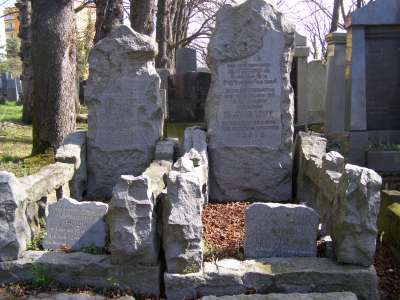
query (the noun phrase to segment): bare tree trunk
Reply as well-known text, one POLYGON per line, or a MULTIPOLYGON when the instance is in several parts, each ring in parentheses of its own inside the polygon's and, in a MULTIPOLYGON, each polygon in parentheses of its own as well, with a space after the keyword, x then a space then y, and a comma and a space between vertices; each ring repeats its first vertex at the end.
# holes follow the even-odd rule
POLYGON ((33 82, 34 87, 33 132, 33 154, 41 153, 50 148, 57 149, 61 144, 65 136, 75 130, 75 106, 77 69, 76 64, 76 38, 75 15, 73 8, 74 0, 33 0, 32 5, 32 58, 34 75, 33 82))
POLYGON ((330 33, 334 32, 338 30, 338 26, 340 9, 340 0, 334 0, 333 10, 332 14, 332 18, 331 22, 330 31, 329 31, 330 33))
POLYGON ((19 36, 21 40, 21 48, 20 55, 22 63, 22 75, 23 105, 23 111, 22 118, 23 122, 30 124, 33 120, 33 73, 32 60, 31 45, 32 41, 31 20, 32 7, 31 6, 31 0, 17 0, 16 6, 19 11, 20 25, 19 36))
POLYGON ((356 6, 357 8, 361 8, 362 6, 362 0, 357 0, 356 6))
POLYGON ((118 24, 123 24, 123 0, 96 0, 96 31, 95 35, 94 42, 95 43, 102 39, 118 24))
POLYGON ((130 17, 131 27, 136 31, 143 34, 150 36, 153 34, 155 27, 154 22, 156 7, 155 0, 131 0, 130 11, 130 17))

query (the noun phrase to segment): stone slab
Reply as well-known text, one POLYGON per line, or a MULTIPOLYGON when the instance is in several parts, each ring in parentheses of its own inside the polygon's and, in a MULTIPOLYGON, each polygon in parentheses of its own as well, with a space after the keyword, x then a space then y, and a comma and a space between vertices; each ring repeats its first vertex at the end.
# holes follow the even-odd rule
POLYGON ((293 131, 293 91, 290 85, 290 69, 293 52, 294 30, 267 0, 250 0, 237 6, 226 5, 217 13, 216 28, 208 46, 209 60, 212 72, 212 84, 208 95, 206 109, 206 120, 208 128, 210 167, 210 199, 220 202, 252 200, 265 201, 285 201, 291 198, 291 183, 293 131))
POLYGON ((202 298, 202 300, 219 300, 217 299, 224 300, 356 300, 358 299, 356 295, 352 293, 346 292, 340 292, 336 293, 308 293, 306 294, 302 293, 280 294, 256 295, 258 294, 250 295, 224 296, 220 297, 212 296, 207 296, 202 298))
POLYGON ((78 252, 72 253, 37 251, 26 251, 19 260, 0 263, 0 283, 5 284, 32 280, 36 276, 32 271, 32 265, 39 266, 47 271, 49 278, 64 285, 74 287, 84 287, 89 286, 97 288, 112 288, 117 284, 122 289, 132 289, 135 294, 145 295, 158 297, 160 293, 161 273, 160 266, 138 266, 132 265, 126 266, 115 266, 111 264, 111 260, 109 255, 94 255, 78 252))
POLYGON ((287 204, 265 203, 254 203, 247 208, 245 222, 245 246, 244 250, 246 258, 285 257, 293 257, 298 256, 303 257, 312 256, 316 256, 316 243, 318 231, 319 220, 319 216, 313 209, 303 205, 287 204))
POLYGON ((339 292, 345 291, 352 292, 361 300, 379 300, 378 285, 378 279, 374 267, 365 267, 349 265, 341 265, 328 258, 310 258, 273 258, 261 260, 252 260, 240 261, 232 259, 227 259, 211 263, 205 263, 204 272, 184 275, 164 273, 166 295, 169 300, 192 299, 210 295, 219 296, 244 294, 250 290, 261 294, 276 293, 316 293, 339 292))
POLYGON ((53 204, 49 205, 49 213, 46 220, 47 230, 47 234, 44 239, 43 246, 46 249, 59 249, 65 247, 75 250, 79 250, 84 247, 104 247, 106 243, 106 225, 104 219, 108 209, 108 205, 100 202, 82 202, 69 198, 64 198, 53 204))

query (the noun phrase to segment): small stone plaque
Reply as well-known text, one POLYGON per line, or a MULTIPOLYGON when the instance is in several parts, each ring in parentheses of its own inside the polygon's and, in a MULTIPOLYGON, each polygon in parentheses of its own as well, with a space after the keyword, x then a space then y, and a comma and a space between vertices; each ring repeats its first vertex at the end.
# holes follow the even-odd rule
POLYGON ((63 198, 56 203, 49 205, 49 214, 47 218, 47 234, 43 242, 44 249, 58 249, 66 247, 75 250, 79 250, 84 247, 104 247, 106 242, 106 225, 104 219, 108 209, 108 205, 100 202, 79 202, 73 199, 67 198, 63 198))
POLYGON ((246 211, 245 258, 287 257, 307 257, 316 256, 316 243, 319 221, 319 216, 314 210, 304 205, 269 203, 253 203, 246 211))

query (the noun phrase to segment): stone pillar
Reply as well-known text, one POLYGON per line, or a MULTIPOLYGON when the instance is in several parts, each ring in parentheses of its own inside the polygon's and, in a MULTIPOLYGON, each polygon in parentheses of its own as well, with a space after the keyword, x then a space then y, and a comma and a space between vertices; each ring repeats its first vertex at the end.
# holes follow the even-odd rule
POLYGON ((208 94, 206 110, 206 119, 208 128, 210 169, 210 199, 221 202, 253 200, 264 201, 288 201, 292 196, 292 156, 293 134, 293 90, 290 84, 290 72, 294 47, 294 29, 267 0, 249 0, 241 5, 224 7, 217 13, 216 28, 210 41, 208 50, 212 76, 211 88, 208 94))
POLYGON ((89 108, 88 121, 87 145, 88 173, 88 194, 95 196, 111 196, 112 188, 121 175, 131 175, 138 176, 149 166, 154 157, 155 145, 162 135, 163 127, 163 116, 160 92, 160 79, 155 68, 154 59, 156 52, 156 44, 150 37, 137 33, 127 26, 119 25, 108 36, 95 45, 90 55, 90 75, 85 88, 85 100, 89 108))
POLYGON ((304 125, 308 123, 308 112, 307 89, 307 60, 309 53, 309 47, 307 47, 307 41, 306 37, 296 33, 295 36, 295 47, 294 58, 296 58, 296 68, 297 72, 296 76, 297 82, 297 89, 296 93, 297 105, 297 109, 296 113, 297 119, 297 125, 304 125))
POLYGON ((326 38, 328 45, 327 72, 325 102, 325 111, 327 112, 325 115, 325 127, 327 135, 332 134, 343 133, 345 129, 345 69, 346 33, 330 33, 326 38))
POLYGON ((176 52, 176 74, 180 74, 188 72, 196 72, 197 70, 197 65, 196 50, 191 48, 178 48, 176 52))

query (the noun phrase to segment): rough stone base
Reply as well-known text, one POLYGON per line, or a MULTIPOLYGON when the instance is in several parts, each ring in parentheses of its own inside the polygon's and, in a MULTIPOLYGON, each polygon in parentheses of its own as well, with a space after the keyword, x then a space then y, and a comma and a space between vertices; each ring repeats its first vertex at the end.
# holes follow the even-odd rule
POLYGON ((47 272, 51 280, 54 280, 62 284, 73 287, 83 287, 87 286, 99 288, 108 288, 117 286, 123 289, 132 289, 135 294, 153 296, 159 297, 160 293, 161 271, 159 266, 143 267, 145 266, 116 266, 111 264, 110 256, 106 255, 93 255, 79 252, 67 254, 62 252, 28 251, 23 254, 22 259, 6 262, 0 262, 0 284, 26 281, 30 281, 38 275, 32 270, 33 265, 40 268, 41 272, 47 272))
POLYGON ((369 300, 378 300, 378 278, 373 266, 368 268, 350 265, 340 265, 327 258, 269 258, 271 259, 239 261, 231 258, 214 263, 205 263, 204 272, 183 275, 164 273, 166 295, 169 300, 180 299, 194 299, 205 296, 212 295, 216 296, 244 294, 249 291, 261 294, 276 293, 316 293, 339 292, 347 291, 356 294, 360 299, 369 300))
POLYGON ((337 293, 312 293, 302 294, 298 293, 286 294, 279 294, 257 295, 249 295, 227 296, 220 297, 212 296, 207 296, 202 298, 202 300, 262 300, 358 300, 355 294, 347 292, 339 292, 337 293))

